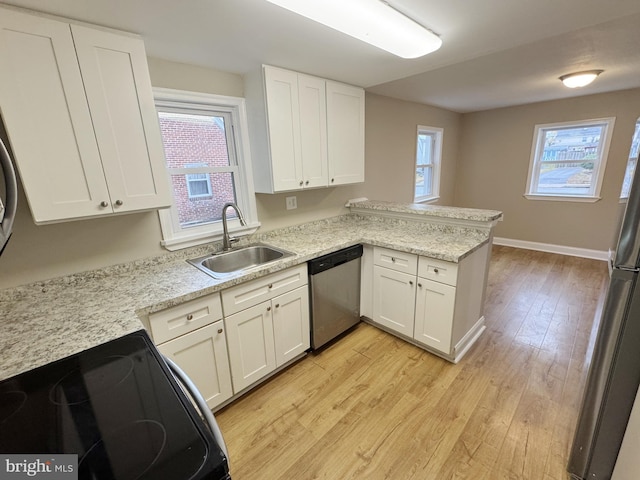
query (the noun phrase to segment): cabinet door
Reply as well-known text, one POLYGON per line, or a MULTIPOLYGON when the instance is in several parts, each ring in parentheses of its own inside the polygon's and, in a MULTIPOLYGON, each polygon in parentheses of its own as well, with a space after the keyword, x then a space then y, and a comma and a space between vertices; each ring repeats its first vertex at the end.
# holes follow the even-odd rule
POLYGON ((69 25, 66 23, 7 9, 0 9, 0 101, 4 123, 35 223, 49 222, 65 218, 77 218, 112 213, 98 149, 69 25), (106 208, 99 206, 104 201, 108 203, 106 208))
POLYGON ((304 179, 304 188, 328 186, 327 160, 327 139, 326 106, 325 80, 315 77, 298 74, 298 80, 302 165, 302 171, 304 179))
POLYGON ((413 337, 414 327, 414 311, 416 290, 415 281, 417 277, 375 265, 374 269, 373 288, 373 320, 377 323, 403 335, 413 337))
POLYGON ((364 104, 365 98, 363 89, 334 82, 327 81, 326 85, 327 93, 327 124, 329 186, 364 182, 364 137, 365 127, 364 104))
POLYGON ((306 351, 310 348, 310 334, 309 311, 308 288, 304 286, 272 299, 273 311, 273 317, 276 363, 278 367, 306 351))
POLYGON ((193 381, 205 399, 209 407, 213 408, 230 398, 233 394, 230 373, 226 342, 222 320, 174 339, 158 346, 159 351, 177 363, 193 381))
POLYGON ((264 67, 267 112, 270 148, 274 191, 294 190, 302 188, 304 183, 301 151, 300 124, 297 73, 270 67, 264 67))
POLYGON ((162 143, 148 70, 143 41, 139 38, 73 25, 71 27, 83 80, 113 208, 115 212, 135 211, 170 206, 171 199, 162 143))
POLYGON ((454 312, 456 288, 451 286, 418 277, 418 286, 416 304, 414 340, 449 355, 451 348, 451 340, 454 312))
POLYGON ((237 393, 265 376, 276 368, 273 331, 273 318, 271 310, 271 301, 267 301, 225 318, 230 362, 234 391, 237 393))

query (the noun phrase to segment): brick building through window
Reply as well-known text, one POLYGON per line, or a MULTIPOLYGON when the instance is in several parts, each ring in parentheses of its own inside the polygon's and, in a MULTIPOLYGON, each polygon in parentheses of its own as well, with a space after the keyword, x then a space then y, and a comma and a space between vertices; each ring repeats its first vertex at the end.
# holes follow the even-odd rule
POLYGON ((167 167, 171 175, 175 206, 178 213, 178 219, 182 229, 221 220, 221 212, 224 203, 236 201, 233 172, 216 170, 229 170, 230 164, 229 145, 224 116, 198 115, 167 112, 159 112, 159 119, 164 145, 167 167))

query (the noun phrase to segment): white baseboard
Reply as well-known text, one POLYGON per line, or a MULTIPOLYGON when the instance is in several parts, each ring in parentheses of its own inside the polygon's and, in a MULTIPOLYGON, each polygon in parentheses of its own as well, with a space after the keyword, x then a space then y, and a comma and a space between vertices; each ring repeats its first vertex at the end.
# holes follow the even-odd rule
POLYGON ((573 247, 558 245, 535 242, 499 237, 494 237, 493 243, 497 245, 526 249, 559 254, 586 258, 599 260, 608 261, 609 256, 607 251, 603 251, 573 247))

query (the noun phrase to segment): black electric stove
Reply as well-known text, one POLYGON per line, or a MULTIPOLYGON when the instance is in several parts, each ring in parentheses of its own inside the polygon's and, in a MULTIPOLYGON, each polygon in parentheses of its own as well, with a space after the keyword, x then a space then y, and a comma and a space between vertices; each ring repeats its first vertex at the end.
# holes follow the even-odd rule
POLYGON ((0 453, 41 454, 78 454, 78 479, 108 480, 161 479, 171 480, 204 479, 219 480, 229 478, 226 458, 189 400, 180 388, 145 331, 142 330, 0 382, 0 453))

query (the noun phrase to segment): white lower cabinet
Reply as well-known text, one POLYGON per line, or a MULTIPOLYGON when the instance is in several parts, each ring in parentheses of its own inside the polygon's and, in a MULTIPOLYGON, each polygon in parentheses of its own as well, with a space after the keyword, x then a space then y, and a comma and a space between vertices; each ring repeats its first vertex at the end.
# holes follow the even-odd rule
POLYGON ((418 285, 415 308, 415 324, 412 336, 418 342, 442 352, 449 354, 452 335, 452 323, 454 316, 454 309, 456 293, 456 288, 448 285, 424 279, 418 277, 418 285))
POLYGON ((225 334, 222 320, 169 341, 158 346, 160 352, 178 364, 193 381, 205 399, 209 408, 213 408, 230 398, 233 394, 225 334))
POLYGON ((276 366, 273 327, 273 319, 271 301, 267 301, 225 318, 225 322, 228 330, 229 355, 234 389, 239 392, 274 370, 276 366))
POLYGON ((205 399, 209 407, 213 409, 233 396, 225 327, 222 318, 222 306, 219 293, 214 293, 149 315, 149 331, 160 352, 174 361, 193 381, 205 399))
POLYGON ((233 287, 222 292, 222 298, 228 342, 230 363, 234 392, 237 393, 261 380, 278 368, 297 358, 310 348, 309 306, 306 264, 279 272, 233 287))
POLYGON ((267 377, 272 373, 303 355, 310 347, 309 305, 307 271, 306 263, 244 283, 149 315, 147 327, 160 352, 177 363, 193 381, 204 397, 211 410, 219 407, 267 377))
POLYGON ((308 288, 304 286, 273 299, 273 324, 275 349, 276 367, 281 366, 303 353, 310 347, 309 307, 308 288))
POLYGON ((373 274, 370 293, 364 292, 361 297, 371 302, 371 306, 363 309, 371 312, 373 322, 391 333, 398 333, 406 339, 454 362, 458 361, 476 340, 485 328, 482 313, 482 302, 484 287, 487 249, 486 245, 464 259, 458 264, 379 247, 373 247, 371 267, 367 270, 373 274))
POLYGON ((375 265, 373 283, 373 321, 405 336, 413 337, 414 325, 414 310, 416 295, 415 276, 375 265))

